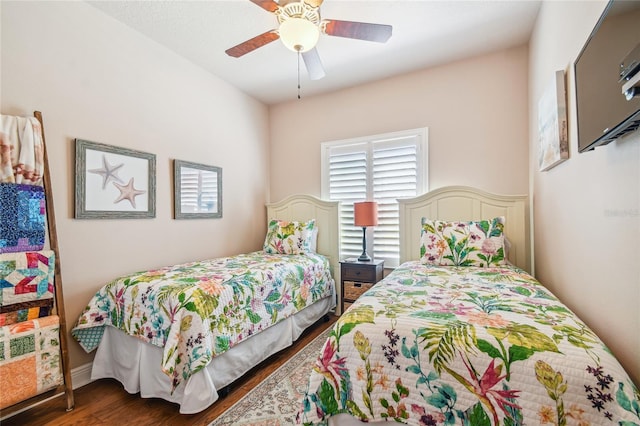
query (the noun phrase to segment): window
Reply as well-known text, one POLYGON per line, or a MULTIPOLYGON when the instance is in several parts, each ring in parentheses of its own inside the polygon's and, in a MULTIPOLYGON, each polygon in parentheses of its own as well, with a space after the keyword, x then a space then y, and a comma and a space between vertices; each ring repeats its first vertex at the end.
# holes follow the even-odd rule
POLYGON ((376 258, 385 260, 385 266, 393 267, 399 264, 399 216, 397 198, 413 197, 426 192, 428 155, 427 142, 428 129, 424 128, 340 141, 322 143, 322 196, 327 199, 341 201, 340 224, 341 245, 340 250, 341 258, 358 257, 362 251, 362 229, 354 226, 353 202, 370 200, 378 202, 378 226, 367 229, 367 252, 376 258))

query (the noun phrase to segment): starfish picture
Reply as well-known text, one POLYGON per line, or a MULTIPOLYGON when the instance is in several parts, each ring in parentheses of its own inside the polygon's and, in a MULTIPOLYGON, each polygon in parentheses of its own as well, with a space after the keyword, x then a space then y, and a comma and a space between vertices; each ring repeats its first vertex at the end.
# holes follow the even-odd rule
POLYGON ((100 169, 93 169, 87 170, 88 172, 101 175, 103 179, 102 189, 105 189, 107 184, 111 181, 123 183, 122 179, 117 175, 119 170, 125 163, 114 166, 110 165, 106 158, 106 157, 103 153, 102 157, 103 167, 100 169))
POLYGON ((140 190, 136 190, 134 187, 133 179, 132 177, 126 185, 121 185, 114 182, 114 186, 116 186, 120 191, 120 195, 114 202, 114 204, 124 200, 128 200, 131 204, 134 209, 136 208, 135 197, 143 194, 147 191, 140 190))

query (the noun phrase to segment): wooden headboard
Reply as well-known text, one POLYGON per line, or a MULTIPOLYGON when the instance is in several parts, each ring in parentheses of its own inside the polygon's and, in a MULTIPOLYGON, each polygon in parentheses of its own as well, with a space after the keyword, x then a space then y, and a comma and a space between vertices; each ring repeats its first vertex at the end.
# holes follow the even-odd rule
POLYGON ((339 224, 339 202, 335 201, 325 201, 309 195, 293 195, 279 202, 266 204, 268 221, 275 219, 290 221, 306 221, 310 219, 315 219, 318 228, 317 247, 317 253, 326 256, 329 260, 334 279, 339 283, 339 249, 340 245, 339 224))
POLYGON ((529 236, 529 214, 526 195, 496 195, 475 188, 460 186, 449 186, 440 188, 414 198, 406 199, 399 199, 400 229, 400 262, 420 259, 421 218, 425 217, 434 220, 457 221, 464 221, 490 219, 499 216, 504 216, 506 220, 505 227, 505 235, 509 242, 507 258, 511 263, 525 270, 530 272, 531 266, 529 236))

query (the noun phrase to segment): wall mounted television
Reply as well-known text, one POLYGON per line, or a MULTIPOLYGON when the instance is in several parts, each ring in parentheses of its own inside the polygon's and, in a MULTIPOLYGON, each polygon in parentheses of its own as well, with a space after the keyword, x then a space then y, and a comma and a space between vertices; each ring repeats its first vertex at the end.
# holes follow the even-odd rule
POLYGON ((630 83, 639 85, 625 95, 622 91, 623 84, 628 86, 631 78, 640 78, 640 0, 610 0, 574 64, 578 138, 578 152, 589 151, 600 145, 604 145, 640 127, 640 83, 630 83), (629 94, 633 95, 634 90, 639 93, 627 99, 629 94))

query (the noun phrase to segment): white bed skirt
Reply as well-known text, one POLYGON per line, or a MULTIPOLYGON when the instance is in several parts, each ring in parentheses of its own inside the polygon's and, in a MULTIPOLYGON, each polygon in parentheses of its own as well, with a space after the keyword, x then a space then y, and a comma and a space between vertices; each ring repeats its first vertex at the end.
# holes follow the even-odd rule
POLYGON ((218 399, 218 389, 228 385, 253 367, 273 354, 289 346, 300 336, 303 331, 335 307, 335 297, 329 296, 304 309, 293 316, 255 335, 212 360, 206 367, 181 384, 172 394, 170 378, 160 370, 163 349, 128 335, 113 327, 107 326, 94 358, 91 379, 112 378, 121 382, 128 393, 140 393, 143 398, 155 397, 179 404, 181 414, 193 414, 204 410, 218 399))

